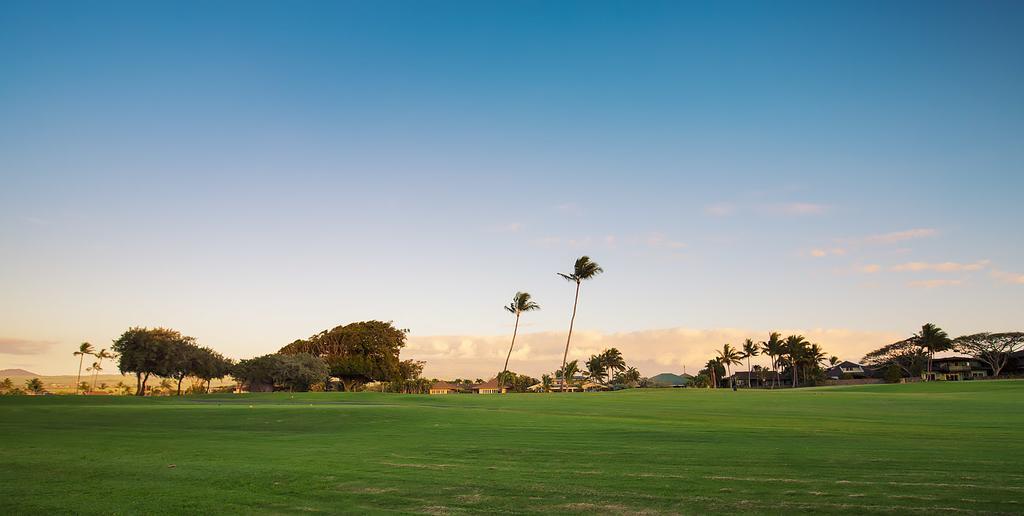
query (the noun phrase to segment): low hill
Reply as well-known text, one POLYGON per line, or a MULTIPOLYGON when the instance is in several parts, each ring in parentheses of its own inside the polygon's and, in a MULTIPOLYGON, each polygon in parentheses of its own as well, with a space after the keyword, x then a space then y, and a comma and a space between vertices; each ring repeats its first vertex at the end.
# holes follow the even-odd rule
POLYGON ((683 386, 688 385, 692 378, 692 376, 687 374, 679 375, 671 373, 662 373, 650 378, 650 381, 657 384, 673 386, 683 386))
POLYGON ((37 374, 23 369, 4 369, 0 371, 0 377, 7 377, 30 376, 41 376, 37 374))

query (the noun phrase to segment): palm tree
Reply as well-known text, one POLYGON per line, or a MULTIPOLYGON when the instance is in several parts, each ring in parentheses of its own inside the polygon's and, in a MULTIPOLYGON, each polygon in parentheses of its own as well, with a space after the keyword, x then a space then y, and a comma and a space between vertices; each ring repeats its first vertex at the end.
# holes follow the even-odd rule
POLYGON ((518 328, 519 319, 522 313, 532 311, 539 310, 540 306, 531 300, 531 295, 526 292, 517 292, 509 305, 504 307, 506 311, 514 314, 516 318, 513 336, 509 351, 507 355, 505 363, 502 370, 504 372, 508 372, 508 363, 513 350, 518 328))
POLYGON ((809 382, 811 373, 818 370, 820 364, 826 360, 827 354, 818 344, 814 343, 807 348, 803 358, 804 358, 804 380, 809 382))
MULTIPOLYGON (((731 365, 736 364, 742 364, 742 354, 728 343, 723 345, 723 349, 718 351, 718 358, 722 364, 726 366, 727 370, 727 374, 731 377, 731 365)), ((733 378, 729 382, 734 383, 733 378)))
POLYGON ((789 335, 783 343, 784 356, 786 357, 791 368, 792 378, 792 387, 797 387, 798 381, 797 372, 798 374, 798 367, 806 352, 807 340, 801 335, 789 335))
POLYGON ((622 384, 631 385, 639 382, 641 376, 638 370, 634 367, 629 367, 624 371, 619 376, 622 384))
POLYGON ((114 354, 110 353, 104 348, 94 355, 99 360, 94 366, 94 375, 92 385, 92 390, 95 390, 95 385, 97 380, 98 372, 102 370, 101 364, 104 359, 114 358, 114 354))
POLYGON ((777 387, 780 382, 778 370, 778 360, 783 351, 782 346, 781 335, 777 332, 771 332, 768 340, 761 343, 763 353, 770 357, 773 372, 775 377, 773 387, 777 387))
POLYGON ((609 348, 600 355, 603 362, 604 367, 608 372, 608 377, 613 377, 615 372, 620 372, 626 369, 626 365, 621 352, 615 348, 609 348))
POLYGON ((574 361, 567 362, 564 367, 556 372, 556 378, 559 378, 562 393, 565 391, 565 385, 567 382, 571 382, 574 377, 579 371, 579 367, 578 360, 572 360, 574 361))
POLYGON ((91 371, 93 376, 93 380, 90 389, 91 391, 95 391, 96 378, 99 373, 102 369, 100 362, 96 360, 91 367, 87 368, 87 371, 91 371))
POLYGON ((542 386, 544 392, 550 392, 552 384, 552 380, 551 375, 547 374, 543 374, 541 378, 541 382, 542 386))
POLYGON ((718 368, 721 364, 721 359, 716 357, 709 360, 705 366, 708 372, 709 377, 710 381, 710 388, 717 388, 718 384, 717 371, 718 368))
POLYGON ((829 363, 830 367, 834 367, 839 361, 839 358, 836 356, 830 356, 829 359, 829 363))
POLYGON ((946 332, 932 323, 923 324, 921 331, 915 337, 918 347, 923 351, 928 352, 927 370, 926 381, 930 381, 932 376, 932 363, 935 353, 948 350, 952 345, 951 340, 946 332))
POLYGON ((751 373, 750 358, 759 355, 759 349, 752 339, 747 338, 743 345, 743 354, 747 361, 748 369, 747 373, 748 379, 747 387, 751 388, 751 373))
POLYGON ((94 355, 94 349, 91 344, 87 342, 80 343, 79 349, 72 354, 80 357, 80 364, 78 373, 78 377, 76 385, 76 393, 77 393, 81 384, 81 375, 82 367, 85 355, 94 355))
POLYGON ((585 364, 588 370, 588 376, 595 382, 602 383, 603 378, 607 376, 607 370, 604 361, 603 355, 592 355, 585 364))
MULTIPOLYGON (((582 281, 591 279, 604 271, 597 263, 592 261, 588 256, 582 256, 575 261, 573 273, 569 274, 557 273, 561 277, 576 284, 576 290, 573 309, 562 365, 563 370, 565 369, 567 358, 578 302, 580 287, 582 281)), ((562 387, 564 391, 565 376, 562 379, 562 387)))

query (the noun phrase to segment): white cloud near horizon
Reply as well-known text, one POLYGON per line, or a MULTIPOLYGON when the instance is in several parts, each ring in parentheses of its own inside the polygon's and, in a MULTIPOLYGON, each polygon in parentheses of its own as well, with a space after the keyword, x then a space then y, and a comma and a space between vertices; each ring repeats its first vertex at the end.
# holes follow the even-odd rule
MULTIPOLYGON (((767 338, 768 330, 668 328, 664 329, 614 333, 575 330, 569 354, 569 360, 578 359, 582 362, 591 355, 614 346, 622 352, 628 364, 637 367, 644 376, 652 376, 663 372, 694 373, 725 343, 741 345, 744 339, 751 338, 758 342, 767 338)), ((462 378, 490 378, 501 369, 512 336, 411 336, 401 356, 426 361, 424 376, 447 379, 462 378)), ((560 366, 566 338, 565 332, 519 333, 509 365, 511 370, 537 377, 560 366)), ((801 334, 824 347, 827 353, 845 360, 859 360, 866 352, 902 338, 896 333, 817 328, 777 330, 784 335, 801 334)), ((766 358, 756 357, 751 364, 767 365, 766 358)))
POLYGON ((46 352, 57 342, 51 341, 44 341, 5 337, 0 337, 0 354, 29 355, 41 354, 46 352))

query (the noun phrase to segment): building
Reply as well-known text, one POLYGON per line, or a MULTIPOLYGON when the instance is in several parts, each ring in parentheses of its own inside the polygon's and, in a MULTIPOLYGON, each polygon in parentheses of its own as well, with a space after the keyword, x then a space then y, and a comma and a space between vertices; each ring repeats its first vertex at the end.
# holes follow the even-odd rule
POLYGON ((431 383, 429 390, 429 394, 433 395, 438 394, 457 394, 463 391, 462 385, 441 381, 431 383))
POLYGON ((929 381, 956 381, 969 380, 977 378, 983 378, 989 376, 989 371, 987 367, 978 360, 970 357, 949 357, 945 358, 932 359, 932 373, 926 371, 922 372, 922 378, 929 381))
POLYGON ((727 387, 730 379, 738 387, 747 387, 749 377, 749 387, 766 387, 775 383, 776 378, 775 373, 769 370, 762 369, 760 370, 749 371, 749 376, 747 371, 737 371, 730 377, 725 378, 727 387))
POLYGON ((833 380, 850 379, 861 379, 873 377, 872 370, 859 364, 848 361, 843 361, 829 368, 825 372, 826 377, 833 380))
POLYGON ((474 394, 504 394, 508 391, 504 385, 500 384, 496 378, 495 378, 483 383, 471 386, 471 389, 474 394))

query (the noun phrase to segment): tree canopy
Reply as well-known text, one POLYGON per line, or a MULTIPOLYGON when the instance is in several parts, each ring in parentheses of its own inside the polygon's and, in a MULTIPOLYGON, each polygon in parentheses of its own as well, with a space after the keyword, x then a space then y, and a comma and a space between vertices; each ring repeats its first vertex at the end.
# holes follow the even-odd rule
POLYGON ((396 328, 393 323, 373 320, 351 323, 318 333, 305 340, 297 340, 285 346, 279 352, 283 354, 308 353, 326 360, 330 370, 330 375, 340 379, 346 390, 353 390, 360 384, 372 381, 392 381, 408 379, 410 370, 409 365, 403 366, 399 356, 400 350, 405 346, 408 330, 396 328))

